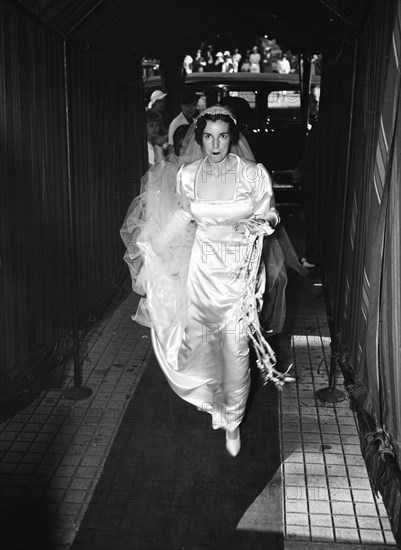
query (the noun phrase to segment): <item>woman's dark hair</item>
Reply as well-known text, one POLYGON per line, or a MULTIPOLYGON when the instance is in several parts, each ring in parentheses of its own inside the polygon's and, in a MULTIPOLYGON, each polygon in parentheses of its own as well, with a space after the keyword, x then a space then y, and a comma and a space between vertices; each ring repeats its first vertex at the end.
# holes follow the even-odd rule
POLYGON ((209 113, 199 117, 197 120, 195 131, 195 139, 198 144, 202 146, 202 139, 205 128, 208 120, 209 121, 215 122, 219 120, 229 123, 229 128, 230 144, 235 144, 238 142, 239 132, 236 124, 232 118, 228 115, 224 114, 215 114, 213 115, 209 113))
POLYGON ((249 103, 245 98, 233 96, 228 96, 223 100, 224 106, 229 107, 234 114, 237 121, 239 128, 246 127, 251 123, 252 113, 249 103))
POLYGON ((151 122, 159 122, 159 125, 162 120, 162 118, 160 114, 156 111, 152 109, 147 109, 145 112, 145 119, 146 123, 151 122))

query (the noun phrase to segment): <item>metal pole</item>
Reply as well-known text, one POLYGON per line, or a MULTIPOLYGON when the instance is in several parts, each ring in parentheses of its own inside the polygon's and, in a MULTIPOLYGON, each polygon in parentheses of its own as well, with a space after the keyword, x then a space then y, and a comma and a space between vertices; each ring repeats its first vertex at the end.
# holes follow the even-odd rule
POLYGON ((345 174, 345 182, 344 197, 342 211, 342 220, 340 240, 340 244, 341 248, 337 273, 337 284, 333 315, 331 332, 332 344, 329 377, 329 388, 323 388, 316 393, 319 398, 323 401, 330 402, 338 402, 345 399, 345 394, 340 390, 336 389, 336 378, 337 363, 340 357, 339 342, 339 334, 340 300, 342 285, 345 250, 344 242, 345 238, 345 231, 347 223, 347 209, 349 201, 350 171, 352 127, 355 105, 356 75, 358 51, 359 44, 357 37, 354 37, 354 58, 352 79, 351 100, 350 119, 348 132, 347 151, 345 174))
POLYGON ((311 79, 311 60, 306 54, 302 54, 302 60, 303 58, 302 66, 301 89, 301 113, 302 125, 304 144, 304 149, 308 130, 309 106, 309 98, 311 79))
POLYGON ((69 399, 78 400, 86 398, 93 393, 91 389, 82 385, 82 364, 80 360, 80 355, 78 303, 78 281, 77 258, 77 246, 75 216, 75 197, 72 173, 71 156, 71 121, 70 116, 68 54, 66 40, 63 41, 63 61, 65 122, 66 134, 67 185, 68 201, 68 228, 70 244, 69 249, 70 273, 70 293, 73 343, 74 386, 68 389, 64 392, 64 396, 69 399))

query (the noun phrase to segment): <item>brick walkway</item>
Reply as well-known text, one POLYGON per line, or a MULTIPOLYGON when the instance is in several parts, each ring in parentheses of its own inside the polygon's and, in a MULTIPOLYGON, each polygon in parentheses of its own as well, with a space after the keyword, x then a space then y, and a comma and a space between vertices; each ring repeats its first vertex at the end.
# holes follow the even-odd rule
MULTIPOLYGON (((151 354, 149 331, 131 322, 130 315, 135 309, 137 298, 132 294, 97 326, 88 337, 84 367, 84 385, 92 390, 90 397, 73 403, 64 396, 65 389, 71 386, 73 378, 72 364, 65 372, 62 388, 45 391, 28 407, 1 425, 0 447, 2 492, 0 497, 1 523, 0 539, 3 548, 56 549, 69 549, 88 506, 130 399, 135 399, 135 390, 151 354)), ((295 294, 302 293, 302 302, 295 313, 290 309, 284 333, 279 337, 281 362, 293 362, 297 382, 287 386, 280 395, 282 464, 277 480, 281 482, 284 496, 282 507, 285 548, 309 549, 334 548, 388 548, 395 545, 383 504, 372 493, 360 451, 355 420, 346 400, 336 404, 323 403, 317 400, 315 390, 327 386, 330 340, 324 311, 321 288, 317 280, 305 279, 306 290, 296 287, 295 294)), ((262 493, 253 506, 251 522, 255 529, 268 529, 268 513, 262 493)), ((249 525, 249 518, 244 517, 238 526, 249 525)))

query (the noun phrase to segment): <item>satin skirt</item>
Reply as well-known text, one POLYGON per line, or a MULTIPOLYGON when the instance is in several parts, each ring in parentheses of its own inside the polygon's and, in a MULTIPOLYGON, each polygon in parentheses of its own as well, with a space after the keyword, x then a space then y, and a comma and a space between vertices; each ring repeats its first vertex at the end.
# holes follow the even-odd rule
POLYGON ((220 428, 234 430, 243 419, 250 386, 249 355, 248 339, 241 317, 240 299, 244 292, 244 268, 249 252, 245 237, 228 225, 198 227, 192 249, 188 272, 187 287, 187 305, 185 312, 181 306, 180 322, 172 327, 152 327, 152 341, 158 361, 172 389, 182 398, 195 405, 199 409, 212 415, 212 425, 214 429, 220 428))

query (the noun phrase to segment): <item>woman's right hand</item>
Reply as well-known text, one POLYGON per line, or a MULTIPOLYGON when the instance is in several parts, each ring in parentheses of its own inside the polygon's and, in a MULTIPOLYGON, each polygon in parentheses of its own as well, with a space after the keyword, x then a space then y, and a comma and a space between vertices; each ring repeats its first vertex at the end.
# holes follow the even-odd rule
POLYGON ((244 219, 240 220, 233 226, 235 230, 246 235, 247 236, 252 235, 256 236, 265 235, 270 235, 274 232, 274 228, 270 224, 268 220, 260 219, 251 219, 244 219))

